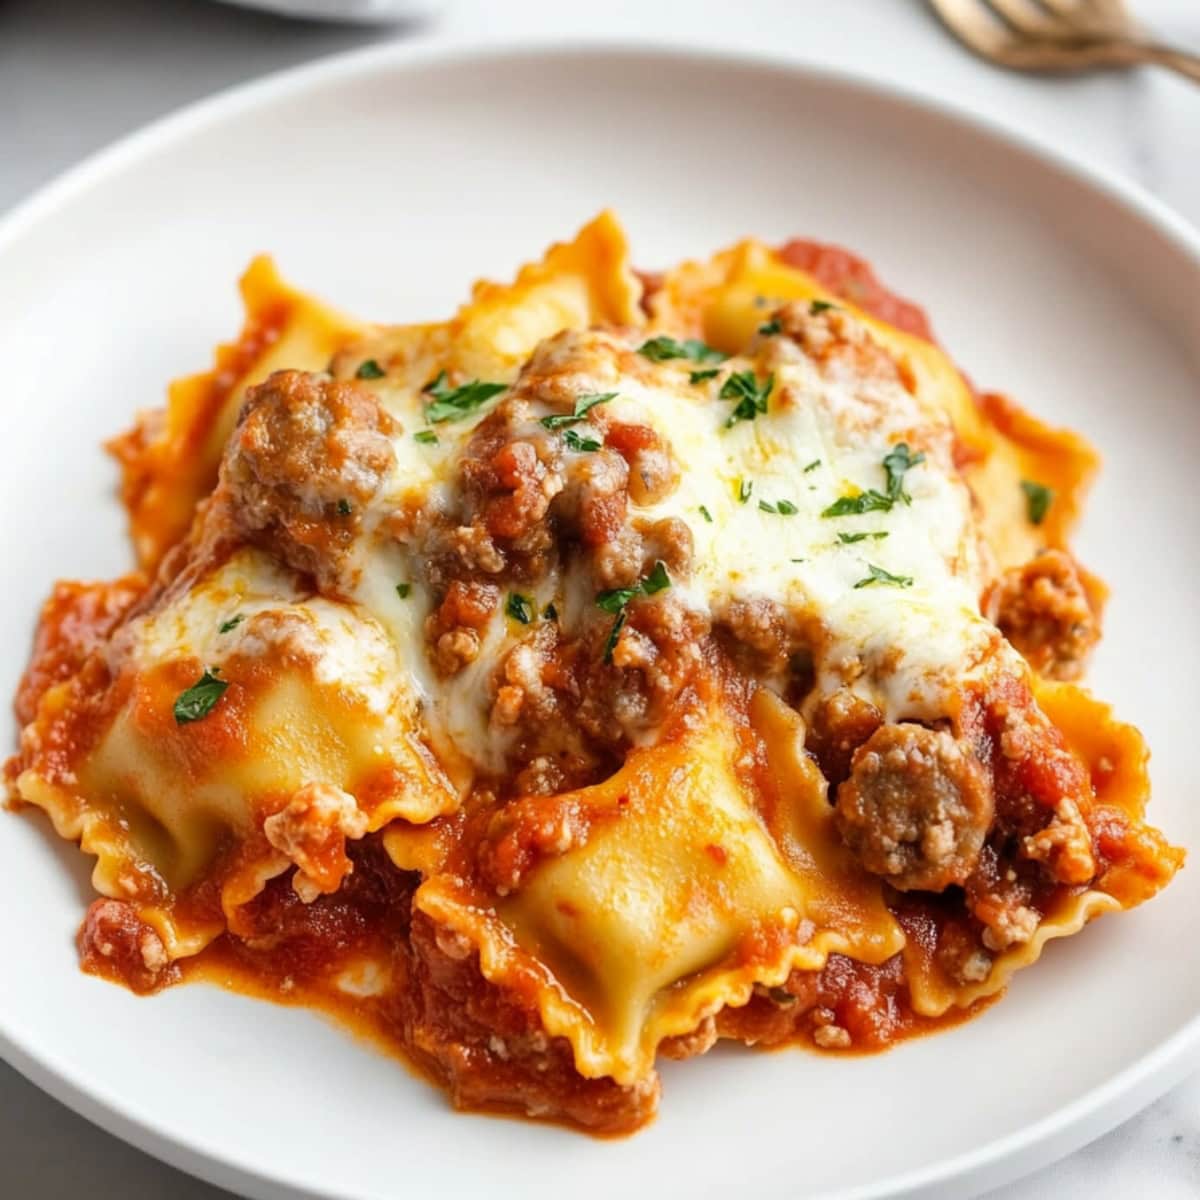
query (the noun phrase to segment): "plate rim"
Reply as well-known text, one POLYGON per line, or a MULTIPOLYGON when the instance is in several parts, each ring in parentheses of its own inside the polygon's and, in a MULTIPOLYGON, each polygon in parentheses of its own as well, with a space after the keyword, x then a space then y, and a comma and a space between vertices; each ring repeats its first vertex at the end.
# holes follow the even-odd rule
MULTIPOLYGON (((178 107, 95 150, 0 214, 0 258, 26 234, 62 207, 154 151, 261 104, 299 94, 313 86, 389 68, 399 71, 536 57, 575 58, 620 57, 670 61, 673 65, 756 67, 896 103, 985 138, 1113 201, 1131 218, 1154 230, 1200 271, 1200 230, 1165 202, 1111 168, 1080 157, 998 117, 934 95, 909 82, 874 78, 864 68, 815 62, 798 53, 701 43, 673 43, 658 37, 609 37, 524 35, 417 42, 391 41, 328 55, 243 82, 178 107)), ((889 1200, 901 1197, 963 1195, 1010 1182, 1089 1143, 1158 1098, 1200 1065, 1200 1008, 1186 1024, 1114 1075, 1038 1121, 960 1154, 873 1183, 821 1194, 811 1200, 889 1200)), ((186 1139, 156 1125, 150 1116, 133 1111, 104 1085, 84 1086, 48 1047, 27 1048, 0 1008, 0 1056, 35 1086, 105 1132, 174 1167, 217 1186, 242 1190, 262 1200, 350 1200, 348 1193, 317 1188, 264 1169, 196 1138, 186 1139)))

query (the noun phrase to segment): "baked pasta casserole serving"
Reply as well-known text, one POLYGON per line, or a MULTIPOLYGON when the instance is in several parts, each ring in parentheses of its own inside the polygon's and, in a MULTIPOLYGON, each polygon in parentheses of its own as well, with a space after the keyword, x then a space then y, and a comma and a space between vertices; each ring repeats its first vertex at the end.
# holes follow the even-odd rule
POLYGON ((887 291, 859 258, 816 242, 744 243, 660 275, 635 272, 618 222, 606 213, 505 285, 482 282, 450 321, 408 326, 362 325, 290 289, 261 258, 241 283, 248 315, 241 336, 114 442, 139 568, 114 582, 59 583, 46 603, 16 705, 23 733, 5 774, 13 807, 35 806, 95 860, 93 902, 77 939, 84 968, 145 993, 194 977, 329 1011, 401 1049, 466 1108, 499 1108, 617 1133, 649 1121, 659 1101, 656 1060, 704 1054, 720 1037, 759 1046, 797 1040, 831 1053, 875 1050, 976 1013, 1052 941, 1155 894, 1184 857, 1144 821, 1147 752, 1140 736, 1076 683, 1099 636, 1104 590, 1066 545, 1097 457, 1079 435, 1047 427, 1001 395, 977 392, 938 346, 920 309, 887 291))

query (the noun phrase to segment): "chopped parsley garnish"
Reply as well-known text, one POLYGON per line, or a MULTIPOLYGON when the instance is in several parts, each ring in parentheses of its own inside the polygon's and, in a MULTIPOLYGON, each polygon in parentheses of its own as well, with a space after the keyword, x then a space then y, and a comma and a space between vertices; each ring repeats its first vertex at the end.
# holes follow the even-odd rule
POLYGON ((179 695, 175 701, 173 709, 174 718, 177 724, 187 724, 206 717, 212 710, 229 685, 226 681, 217 678, 220 668, 205 668, 200 679, 179 695))
POLYGON ((788 561, 793 563, 800 564, 804 563, 807 560, 803 558, 793 558, 788 561))
POLYGON ((1054 496, 1053 490, 1047 486, 1034 481, 1022 480, 1020 486, 1026 497, 1027 517, 1031 524, 1037 526, 1042 524, 1048 512, 1054 496))
POLYGON ((591 452, 598 451, 601 447, 601 443, 595 439, 581 435, 574 428, 567 428, 564 434, 564 441, 569 449, 581 452, 591 452))
POLYGON ((666 565, 659 559, 647 576, 631 587, 604 590, 596 595, 595 602, 603 611, 614 614, 616 618, 607 638, 603 658, 604 663, 611 662, 613 652, 627 617, 626 609, 629 602, 638 594, 651 595, 671 587, 671 582, 666 565))
POLYGON ((873 564, 867 563, 869 575, 853 585, 855 589, 863 588, 877 583, 882 584, 901 587, 910 587, 913 583, 913 577, 895 575, 873 564))
POLYGON ((769 513, 788 516, 797 514, 798 510, 794 503, 786 499, 781 499, 773 503, 765 500, 760 499, 758 505, 760 510, 769 513))
POLYGON ((355 373, 355 378, 363 380, 372 380, 382 378, 387 374, 375 359, 371 358, 365 360, 360 364, 355 373))
POLYGON ((550 621, 556 621, 558 617, 558 612, 555 605, 552 602, 547 604, 543 610, 543 618, 550 621))
POLYGON ((612 663, 614 650, 619 639, 620 633, 627 619, 627 612, 623 608, 616 616, 606 641, 603 653, 603 663, 612 663))
POLYGON ((825 518, 862 514, 873 511, 890 511, 894 501, 872 489, 854 496, 843 496, 822 511, 821 516, 825 518))
POLYGON ((841 532, 837 535, 839 543, 847 545, 854 544, 867 539, 877 540, 881 540, 888 537, 888 533, 885 530, 880 532, 865 532, 849 533, 841 532))
POLYGON ((699 512, 707 523, 713 523, 713 518, 706 505, 699 505, 699 512))
POLYGON ((722 362, 729 356, 697 339, 677 340, 668 336, 657 336, 643 343, 638 352, 652 361, 661 362, 676 359, 683 359, 698 363, 722 362))
POLYGON ((640 585, 642 592, 648 596, 671 587, 671 581, 665 564, 662 560, 658 560, 649 574, 642 581, 640 585))
POLYGON ((809 473, 816 469, 821 463, 821 459, 818 458, 811 461, 803 468, 803 473, 809 473))
POLYGON ((224 634, 230 632, 240 624, 244 619, 244 615, 239 613, 224 621, 219 626, 219 633, 224 634))
POLYGON ((923 453, 911 454, 907 444, 902 442, 891 449, 882 461, 887 478, 887 495, 892 502, 901 501, 906 504, 911 504, 911 498, 903 489, 903 483, 906 472, 924 462, 926 457, 923 453))
POLYGON ((614 392, 607 393, 591 393, 580 395, 576 400, 573 412, 569 414, 555 414, 541 418, 540 423, 544 428, 552 430, 568 427, 580 423, 590 410, 600 404, 606 403, 617 397, 618 393, 614 392))
POLYGON ((719 393, 720 399, 736 401, 734 410, 725 423, 726 429, 743 420, 754 420, 758 415, 767 413, 768 399, 774 386, 774 375, 769 375, 764 384, 759 384, 752 370, 733 373, 724 381, 719 393))
POLYGON ((837 308, 838 306, 830 302, 819 299, 813 299, 810 304, 810 315, 818 315, 826 311, 837 308))
POLYGON ((709 368, 690 372, 689 377, 689 382, 694 385, 716 377, 720 372, 720 368, 709 368))
POLYGON ((433 445, 438 444, 438 436, 431 430, 420 430, 414 434, 414 440, 420 444, 433 445))
POLYGON ((772 336, 781 332, 782 326, 778 319, 773 319, 757 327, 757 333, 762 336, 772 336))
POLYGON ((522 624, 529 624, 534 620, 536 612, 535 606, 528 598, 518 593, 510 592, 506 604, 506 615, 522 624))
POLYGON ((750 499, 753 489, 753 482, 742 478, 739 482, 738 495, 738 502, 744 504, 750 499))
POLYGON ((782 987, 777 987, 769 988, 769 995, 772 1001, 778 1005, 785 1006, 790 1006, 798 1003, 798 997, 782 987))
POLYGON ((597 593, 595 603, 606 612, 615 613, 623 609, 633 597, 639 594, 651 595, 671 587, 671 582, 666 565, 662 560, 658 560, 648 575, 632 587, 610 589, 597 593))
POLYGON ((407 599, 411 593, 411 585, 407 582, 396 583, 395 590, 400 599, 407 599))
POLYGON ((899 502, 911 505, 911 497, 902 489, 906 472, 926 461, 923 453, 912 454, 907 444, 902 442, 891 449, 882 461, 886 477, 887 494, 883 494, 874 489, 869 489, 854 496, 843 496, 822 511, 821 516, 827 518, 861 514, 873 511, 889 511, 899 502))
POLYGON ((621 612, 632 598, 640 592, 640 584, 632 587, 608 589, 596 594, 595 603, 603 610, 611 614, 621 612))
POLYGON ((443 369, 436 378, 425 385, 422 391, 433 398, 433 402, 426 409, 426 419, 431 423, 440 423, 465 417, 508 388, 507 384, 481 381, 477 379, 455 388, 446 386, 446 373, 443 369))
POLYGON ((336 505, 337 513, 341 516, 349 516, 353 513, 353 508, 349 500, 342 498, 337 501, 336 505))

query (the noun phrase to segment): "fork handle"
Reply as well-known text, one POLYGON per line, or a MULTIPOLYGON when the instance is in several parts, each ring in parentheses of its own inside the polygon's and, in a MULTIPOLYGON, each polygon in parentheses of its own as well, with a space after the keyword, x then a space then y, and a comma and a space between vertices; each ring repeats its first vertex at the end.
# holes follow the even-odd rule
POLYGON ((1164 47, 1151 47, 1162 57, 1157 57, 1153 60, 1200 85, 1200 55, 1164 47))
POLYGON ((1174 71, 1195 83, 1200 84, 1200 56, 1183 50, 1159 44, 1136 41, 1131 41, 1126 44, 1130 63, 1144 63, 1158 65, 1174 71))

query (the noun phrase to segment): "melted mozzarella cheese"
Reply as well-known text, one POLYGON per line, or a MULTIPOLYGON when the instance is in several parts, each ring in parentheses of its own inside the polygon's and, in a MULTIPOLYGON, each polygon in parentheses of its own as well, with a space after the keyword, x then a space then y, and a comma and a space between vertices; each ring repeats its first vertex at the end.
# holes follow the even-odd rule
MULTIPOLYGON (((940 716, 947 688, 1001 648, 1001 638, 979 612, 982 573, 969 494, 952 462, 952 427, 943 412, 928 410, 895 379, 836 368, 822 371, 788 340, 773 337, 760 345, 756 358, 731 358, 714 379, 692 385, 690 363, 668 362, 625 376, 605 415, 618 421, 650 425, 670 447, 680 471, 679 484, 664 501, 632 510, 647 521, 675 517, 689 525, 695 549, 692 577, 672 583, 692 608, 718 616, 733 601, 772 600, 822 631, 814 654, 820 692, 848 683, 879 706, 891 720, 940 716), (901 442, 925 458, 903 476, 903 498, 886 510, 836 517, 822 515, 838 498, 888 490, 883 460, 901 442), (765 415, 728 424, 735 405, 718 397, 723 379, 746 370, 774 381, 765 415)), ((587 333, 556 352, 557 365, 582 393, 611 385, 606 371, 614 338, 587 333)))
POLYGON ((314 683, 349 692, 372 713, 385 714, 404 698, 395 685, 409 670, 397 655, 399 647, 390 630, 358 608, 301 591, 295 577, 259 551, 243 550, 173 601, 133 621, 114 638, 111 654, 115 666, 127 658, 141 671, 178 659, 197 659, 208 667, 222 667, 233 655, 257 657, 288 653, 309 662, 314 683))
MULTIPOLYGON (((759 338, 749 355, 727 360, 713 378, 693 383, 688 361, 653 363, 635 353, 641 337, 590 331, 555 338, 537 351, 538 371, 577 392, 618 391, 603 412, 608 420, 651 426, 670 449, 679 470, 678 484, 661 502, 630 506, 634 521, 683 520, 691 530, 694 552, 691 576, 672 580, 673 595, 717 621, 737 602, 769 601, 812 630, 815 697, 849 685, 893 720, 944 716, 951 692, 978 666, 1003 649, 1002 640, 978 612, 982 577, 969 494, 952 462, 952 425, 941 410, 928 408, 890 372, 870 369, 871 356, 819 365, 787 337, 759 338), (838 498, 888 490, 883 458, 902 442, 924 457, 903 475, 903 495, 887 510, 833 517, 824 514, 838 498), (719 397, 723 381, 742 371, 772 382, 765 413, 730 423, 735 404, 719 397), (625 364, 614 386, 614 361, 625 364)), ((242 552, 180 599, 133 624, 142 665, 184 655, 218 666, 231 654, 267 650, 271 627, 254 618, 267 612, 290 615, 285 632, 312 661, 318 682, 339 682, 379 713, 398 707, 422 732, 460 790, 477 771, 501 772, 514 732, 490 720, 496 677, 505 657, 528 631, 498 611, 480 632, 480 654, 454 675, 442 679, 433 667, 425 629, 434 601, 422 579, 421 530, 457 506, 461 456, 489 405, 454 421, 428 425, 422 381, 400 373, 368 384, 395 421, 395 468, 368 511, 354 553, 352 604, 297 594, 295 579, 257 552, 242 552), (408 533, 393 524, 396 512, 406 512, 408 533)), ((538 607, 560 592, 561 621, 568 631, 577 629, 595 600, 585 575, 566 563, 538 586, 538 607)))
POLYGON ((496 728, 490 721, 492 675, 520 637, 502 612, 495 614, 481 631, 481 650, 476 659, 448 678, 440 679, 431 665, 424 624, 432 610, 432 598, 422 580, 416 549, 403 534, 396 536, 372 532, 371 517, 376 521, 402 505, 414 512, 416 525, 453 508, 459 460, 471 436, 491 406, 486 406, 457 420, 428 424, 425 414, 429 400, 416 380, 389 377, 369 385, 381 404, 397 422, 398 431, 391 440, 397 464, 373 506, 356 554, 358 571, 353 598, 388 631, 406 671, 411 691, 422 712, 426 735, 448 773, 462 789, 468 786, 475 771, 501 772, 505 764, 505 752, 514 735, 513 730, 496 728), (404 597, 397 591, 397 583, 407 584, 404 597))
MULTIPOLYGON (((577 393, 618 391, 604 412, 612 420, 650 426, 670 448, 680 473, 677 487, 659 503, 631 506, 635 520, 678 518, 691 528, 695 562, 690 578, 673 580, 674 593, 696 610, 718 619, 733 602, 764 599, 777 604, 818 633, 813 655, 819 695, 848 685, 894 720, 943 716, 952 690, 991 656, 1004 653, 1002 639, 979 612, 982 572, 970 496, 952 460, 953 430, 946 414, 908 391, 894 374, 842 361, 821 367, 787 338, 761 338, 748 356, 729 359, 710 380, 691 383, 691 362, 652 363, 641 357, 613 383, 614 354, 628 360, 642 338, 587 331, 550 340, 537 350, 538 373, 568 382, 577 393), (888 490, 883 458, 902 442, 925 457, 903 475, 903 496, 887 510, 833 517, 822 515, 841 497, 888 490), (734 404, 718 396, 723 381, 738 371, 773 380, 766 414, 730 423, 734 404)), ((410 678, 431 742, 464 786, 473 769, 501 770, 512 733, 488 721, 494 675, 523 632, 499 612, 482 632, 480 655, 450 679, 439 679, 431 668, 422 628, 431 608, 413 547, 374 537, 360 554, 360 582, 353 598, 386 629, 410 678), (396 597, 398 580, 411 581, 407 598, 396 597)), ((427 516, 453 510, 460 457, 484 411, 430 427, 419 380, 390 377, 370 386, 397 422, 396 469, 375 505, 378 513, 406 504, 427 516), (422 429, 437 442, 415 440, 422 429)), ((543 581, 539 605, 562 591, 562 622, 570 630, 594 601, 581 571, 543 581)))

